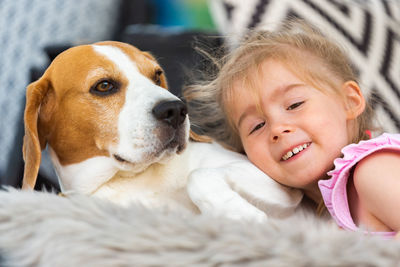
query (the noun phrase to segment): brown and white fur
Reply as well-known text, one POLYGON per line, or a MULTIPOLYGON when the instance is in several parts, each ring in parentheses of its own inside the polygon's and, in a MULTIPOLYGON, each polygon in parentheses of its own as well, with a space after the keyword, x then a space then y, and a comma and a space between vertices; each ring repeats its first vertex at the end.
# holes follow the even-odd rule
POLYGON ((41 150, 48 146, 62 192, 75 192, 105 198, 122 205, 137 202, 156 207, 164 206, 225 215, 234 218, 250 217, 262 220, 266 218, 264 212, 278 216, 291 213, 301 199, 301 193, 277 184, 254 166, 244 156, 227 150, 216 144, 189 141, 190 125, 185 106, 179 99, 168 91, 165 77, 157 61, 149 54, 127 44, 116 42, 103 42, 74 47, 62 53, 54 60, 41 78, 27 87, 27 99, 25 113, 25 133, 23 150, 25 163, 23 185, 25 189, 34 187, 41 159, 41 150))

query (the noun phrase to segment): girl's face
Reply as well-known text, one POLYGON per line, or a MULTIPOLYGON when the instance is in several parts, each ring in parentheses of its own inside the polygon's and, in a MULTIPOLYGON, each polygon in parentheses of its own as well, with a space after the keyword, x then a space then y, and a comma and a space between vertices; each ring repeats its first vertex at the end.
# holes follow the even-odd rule
POLYGON ((283 65, 277 61, 267 60, 262 65, 262 74, 259 82, 261 87, 258 100, 244 86, 240 80, 235 83, 233 89, 235 99, 232 105, 233 111, 232 118, 238 130, 245 151, 249 159, 258 167, 272 178, 281 183, 293 187, 307 189, 315 188, 317 180, 324 177, 328 171, 332 168, 334 159, 341 155, 341 149, 349 143, 348 126, 348 118, 343 99, 328 89, 323 92, 307 84, 296 76, 283 65), (257 101, 259 101, 261 112, 257 107, 257 101))

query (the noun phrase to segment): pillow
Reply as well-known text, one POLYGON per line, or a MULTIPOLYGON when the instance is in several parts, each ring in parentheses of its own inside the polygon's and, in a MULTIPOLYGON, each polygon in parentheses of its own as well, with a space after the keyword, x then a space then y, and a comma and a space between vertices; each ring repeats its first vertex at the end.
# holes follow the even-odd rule
POLYGON ((218 28, 232 46, 236 45, 239 39, 251 28, 273 29, 283 21, 292 17, 299 17, 321 29, 328 36, 336 40, 341 46, 345 48, 359 76, 359 81, 365 95, 375 111, 379 125, 387 132, 400 132, 400 124, 400 64, 400 1, 375 0, 371 1, 341 0, 249 0, 245 1, 239 0, 220 0, 218 1, 210 1, 211 12, 218 28))

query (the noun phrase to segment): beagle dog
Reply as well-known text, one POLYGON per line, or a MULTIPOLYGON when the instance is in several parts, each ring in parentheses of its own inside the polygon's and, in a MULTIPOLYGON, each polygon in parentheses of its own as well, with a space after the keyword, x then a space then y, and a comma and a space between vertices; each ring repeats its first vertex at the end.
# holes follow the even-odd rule
POLYGON ((151 55, 125 43, 107 41, 70 48, 56 57, 40 79, 27 86, 24 120, 25 130, 23 153, 25 163, 23 189, 30 189, 34 187, 41 159, 41 150, 47 146, 58 177, 61 190, 65 193, 73 192, 104 198, 122 205, 138 202, 151 207, 183 208, 196 213, 212 213, 240 219, 246 217, 264 221, 267 214, 281 215, 293 211, 302 197, 301 192, 279 185, 250 163, 245 156, 229 151, 214 143, 197 142, 189 141, 190 125, 186 107, 182 101, 167 90, 166 78, 161 67, 151 55))

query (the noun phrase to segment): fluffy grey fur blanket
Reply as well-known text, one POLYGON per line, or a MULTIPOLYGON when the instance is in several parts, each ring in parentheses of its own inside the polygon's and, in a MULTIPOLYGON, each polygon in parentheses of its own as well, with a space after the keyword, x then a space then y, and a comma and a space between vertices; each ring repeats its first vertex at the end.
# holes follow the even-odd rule
POLYGON ((12 191, 0 191, 0 242, 1 266, 233 266, 400 266, 400 241, 382 240, 376 237, 367 237, 357 233, 346 232, 329 223, 323 223, 311 216, 298 216, 282 221, 272 221, 265 225, 233 221, 227 219, 206 217, 162 210, 150 210, 137 205, 125 208, 100 200, 83 196, 60 197, 50 193, 12 191))

